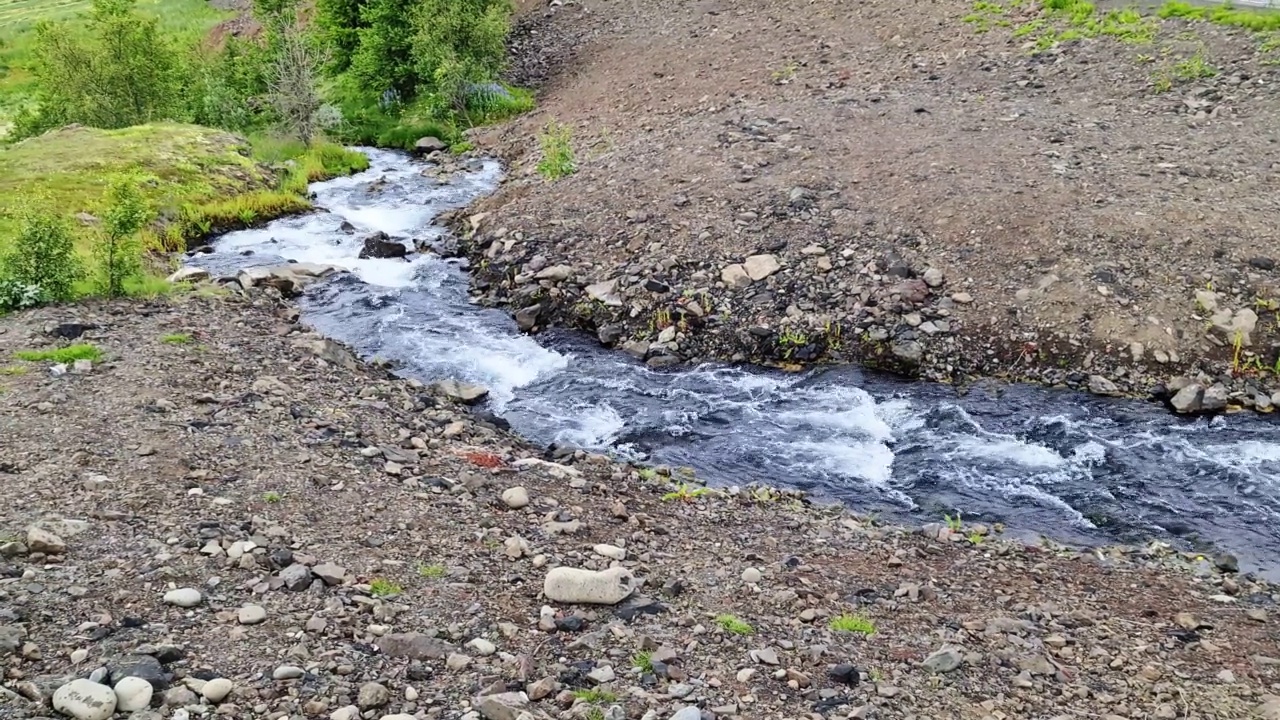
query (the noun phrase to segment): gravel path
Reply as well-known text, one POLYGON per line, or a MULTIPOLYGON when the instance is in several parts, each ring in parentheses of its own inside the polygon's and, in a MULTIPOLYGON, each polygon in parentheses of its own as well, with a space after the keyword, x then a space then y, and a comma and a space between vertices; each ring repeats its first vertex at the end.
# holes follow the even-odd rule
POLYGON ((1235 572, 1233 559, 1184 556, 1156 547, 1088 553, 1003 541, 997 528, 887 527, 839 508, 812 506, 801 497, 759 489, 705 492, 678 470, 644 471, 580 453, 550 461, 453 397, 472 397, 467 387, 425 387, 364 364, 296 323, 296 309, 255 289, 251 295, 205 292, 148 303, 85 304, 0 317, 0 623, 0 717, 153 718, 519 718, 695 720, 699 718, 1280 718, 1276 618, 1277 590, 1235 572), (64 346, 74 334, 104 351, 100 360, 70 368, 10 360, 14 351, 64 346))

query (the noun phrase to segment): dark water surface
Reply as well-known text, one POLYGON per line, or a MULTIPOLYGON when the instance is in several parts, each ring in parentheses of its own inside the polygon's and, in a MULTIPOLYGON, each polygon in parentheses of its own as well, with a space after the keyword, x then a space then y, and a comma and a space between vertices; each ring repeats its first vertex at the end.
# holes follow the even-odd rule
POLYGON ((303 301, 304 320, 365 354, 394 360, 423 381, 455 376, 491 388, 491 408, 530 440, 609 451, 626 458, 693 467, 712 484, 768 483, 799 488, 892 518, 938 521, 945 511, 1077 543, 1134 542, 1162 539, 1193 547, 1215 546, 1236 553, 1244 565, 1280 577, 1280 423, 1248 414, 1186 421, 1154 405, 1021 385, 957 395, 951 387, 909 382, 851 367, 792 374, 754 368, 711 366, 655 371, 572 333, 521 336, 507 314, 471 305, 466 275, 456 262, 417 254, 410 260, 357 260, 361 236, 377 229, 405 239, 439 236, 429 221, 443 210, 464 205, 492 189, 501 175, 496 163, 480 163, 445 185, 421 174, 425 167, 397 153, 369 150, 374 166, 366 173, 313 186, 324 212, 278 221, 264 228, 228 234, 197 262, 218 271, 291 260, 337 264, 352 271, 313 289, 303 301), (354 235, 340 231, 344 219, 359 229, 354 235))

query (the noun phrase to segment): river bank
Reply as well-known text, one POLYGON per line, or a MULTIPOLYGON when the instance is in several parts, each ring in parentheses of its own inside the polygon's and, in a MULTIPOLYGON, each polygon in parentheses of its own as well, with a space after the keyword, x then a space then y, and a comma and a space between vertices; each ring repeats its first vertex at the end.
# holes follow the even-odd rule
POLYGON ((1267 237, 1275 174, 1264 145, 1275 120, 1273 52, 1264 35, 1208 22, 1171 18, 1094 31, 1019 4, 917 3, 897 8, 780 2, 767 5, 604 2, 530 11, 514 44, 516 74, 542 84, 538 111, 475 139, 513 164, 512 175, 498 193, 455 223, 469 234, 481 300, 511 309, 529 331, 559 325, 581 328, 658 366, 710 358, 782 364, 852 361, 945 383, 992 377, 1167 400, 1180 412, 1214 412, 1242 407, 1268 411, 1280 402, 1277 262, 1267 237), (570 128, 578 173, 550 183, 536 173, 538 129, 553 121, 570 128))
POLYGON ((1233 572, 1232 559, 1201 560, 1158 549, 1082 553, 1002 541, 989 527, 903 529, 777 492, 681 492, 661 477, 579 452, 549 464, 530 446, 433 388, 394 377, 297 324, 297 310, 270 291, 192 293, 157 302, 87 303, 20 313, 0 319, 0 352, 66 346, 69 333, 101 350, 101 358, 64 375, 14 360, 3 379, 4 564, 5 712, 17 718, 41 716, 54 688, 101 666, 153 679, 155 711, 265 718, 281 713, 319 716, 514 717, 518 705, 536 718, 843 717, 1043 717, 1082 713, 1100 717, 1275 717, 1273 639, 1275 589, 1233 572), (644 580, 636 600, 592 607, 543 598, 543 577, 557 564, 592 569, 621 565, 644 580), (32 523, 58 537, 26 532, 32 523), (170 593, 188 587, 200 598, 170 593))

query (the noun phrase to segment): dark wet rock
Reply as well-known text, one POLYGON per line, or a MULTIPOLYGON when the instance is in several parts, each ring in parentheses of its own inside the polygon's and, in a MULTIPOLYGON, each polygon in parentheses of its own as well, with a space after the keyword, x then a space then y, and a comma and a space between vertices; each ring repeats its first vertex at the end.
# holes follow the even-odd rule
POLYGON ((363 239, 363 247, 358 257, 362 259, 386 259, 401 258, 407 256, 410 249, 403 244, 392 240, 384 232, 378 232, 363 239))

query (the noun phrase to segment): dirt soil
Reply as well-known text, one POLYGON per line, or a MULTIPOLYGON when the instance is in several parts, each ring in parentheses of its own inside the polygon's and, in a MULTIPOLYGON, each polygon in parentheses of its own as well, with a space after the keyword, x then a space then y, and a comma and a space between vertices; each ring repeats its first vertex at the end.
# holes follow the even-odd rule
POLYGON ((0 535, 0 718, 69 716, 87 720, 112 703, 140 708, 119 718, 545 719, 880 718, 1280 718, 1280 698, 1266 693, 1280 681, 1275 588, 1235 572, 1232 557, 1205 559, 1156 547, 1083 553, 1002 541, 994 528, 889 528, 840 508, 814 507, 795 495, 745 490, 710 492, 581 453, 550 462, 447 391, 392 377, 296 324, 297 311, 271 294, 202 292, 159 301, 85 304, 30 311, 0 319, 0 535), (629 573, 639 588, 625 600, 590 605, 545 596, 543 579, 558 566, 629 573), (70 369, 12 360, 15 351, 66 346, 73 339, 102 349, 102 360, 70 369), (104 706, 70 702, 68 687, 104 706))
POLYGON ((1068 22, 1017 2, 972 23, 973 5, 956 0, 881 3, 798 0, 596 0, 529 7, 513 41, 512 79, 540 86, 538 110, 477 139, 512 162, 512 179, 478 210, 486 213, 472 252, 486 270, 478 287, 488 301, 523 311, 528 329, 566 323, 590 330, 656 364, 707 357, 788 363, 851 359, 942 380, 994 375, 1085 387, 1104 394, 1169 395, 1194 382, 1186 411, 1239 405, 1270 409, 1280 390, 1280 275, 1276 237, 1280 69, 1265 36, 1202 22, 1163 20, 1149 44, 1098 36, 1033 50, 1035 34, 1017 37, 1015 31, 1034 22, 1070 31, 1068 22), (540 130, 550 121, 570 128, 578 172, 554 182, 537 175, 540 130), (567 283, 536 275, 540 269, 564 265, 572 271, 567 283), (750 268, 731 268, 750 256, 769 256, 750 268))

